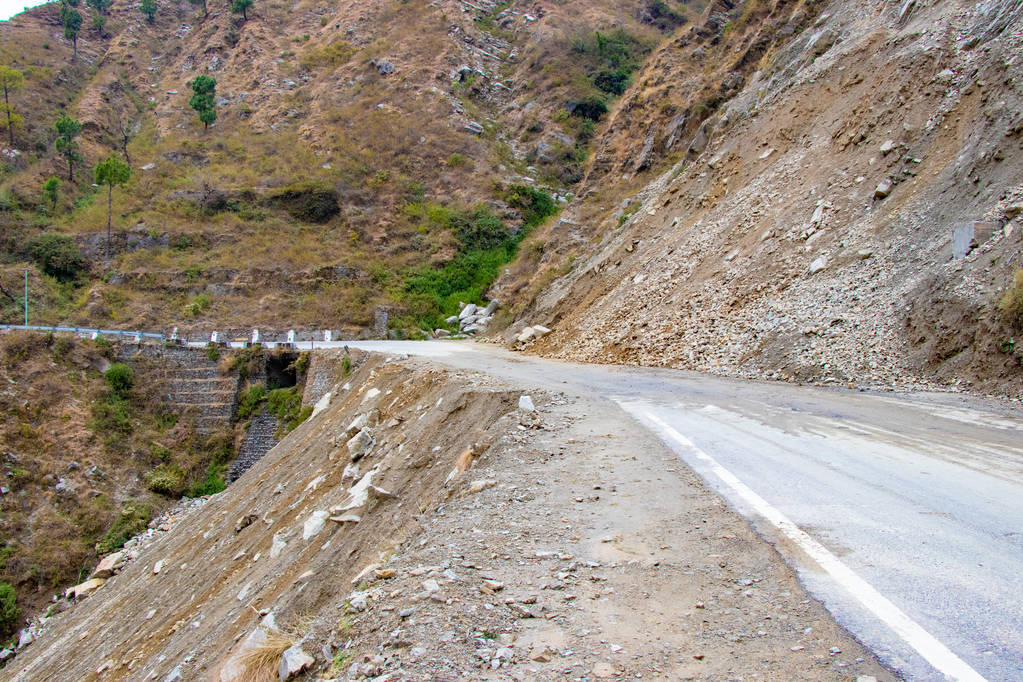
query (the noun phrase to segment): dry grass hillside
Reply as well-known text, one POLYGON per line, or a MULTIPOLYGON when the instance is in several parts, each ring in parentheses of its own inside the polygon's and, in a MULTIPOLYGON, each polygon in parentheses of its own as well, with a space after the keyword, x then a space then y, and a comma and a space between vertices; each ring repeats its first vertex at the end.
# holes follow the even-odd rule
POLYGON ((584 171, 600 109, 618 96, 650 50, 699 13, 700 4, 628 1, 567 6, 554 2, 466 3, 450 0, 433 2, 256 2, 246 20, 211 2, 209 16, 189 3, 160 3, 153 23, 146 22, 136 6, 114 2, 102 32, 90 28, 94 10, 80 7, 85 17, 76 63, 61 30, 55 2, 27 12, 0 26, 0 58, 26 74, 26 83, 10 100, 26 124, 15 131, 17 155, 0 170, 0 269, 5 321, 15 321, 18 277, 26 259, 42 260, 31 247, 41 234, 69 235, 81 253, 70 273, 32 283, 35 320, 140 327, 340 327, 354 335, 372 325, 377 308, 389 308, 395 326, 407 332, 433 327, 463 299, 480 297, 525 232, 551 212, 550 196, 568 196, 584 171), (133 170, 127 185, 113 189, 113 238, 108 259, 106 188, 91 187, 93 165, 112 152, 127 158, 133 170), (63 111, 84 124, 79 140, 83 159, 72 183, 53 148, 53 122, 63 111), (189 104, 189 81, 202 74, 216 77, 216 121, 206 130, 189 104), (62 178, 55 204, 43 196, 42 184, 50 176, 62 178))
POLYGON ((128 365, 115 362, 114 348, 106 343, 14 332, 0 336, 0 477, 0 581, 15 588, 19 616, 0 621, 0 637, 6 637, 22 626, 22 619, 44 610, 54 593, 83 580, 100 556, 120 547, 127 539, 144 530, 150 519, 177 499, 187 486, 192 495, 218 491, 224 487, 204 487, 208 468, 216 479, 220 474, 215 458, 233 454, 233 436, 200 436, 190 419, 162 401, 167 391, 162 370, 146 358, 135 358, 128 365), (169 470, 180 476, 180 489, 164 489, 169 470))
POLYGON ((916 3, 718 2, 699 24, 659 47, 611 115, 578 198, 550 225, 527 239, 521 257, 495 289, 498 296, 516 300, 517 327, 540 322, 555 330, 536 345, 538 352, 572 359, 670 366, 752 377, 889 387, 939 387, 1012 396, 1023 396, 1023 352, 1018 345, 1019 325, 1023 143, 1021 135, 1023 12, 1018 3, 916 3), (968 254, 954 253, 953 236, 958 227, 968 254))

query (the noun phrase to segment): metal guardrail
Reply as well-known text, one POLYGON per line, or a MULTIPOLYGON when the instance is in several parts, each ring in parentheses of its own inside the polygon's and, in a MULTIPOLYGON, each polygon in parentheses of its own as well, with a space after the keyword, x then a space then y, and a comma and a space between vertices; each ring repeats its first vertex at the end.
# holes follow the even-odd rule
POLYGON ((61 333, 70 333, 81 336, 112 336, 120 340, 127 339, 150 339, 162 342, 167 338, 164 334, 138 331, 112 330, 93 328, 58 326, 12 325, 0 324, 0 330, 19 330, 61 333))

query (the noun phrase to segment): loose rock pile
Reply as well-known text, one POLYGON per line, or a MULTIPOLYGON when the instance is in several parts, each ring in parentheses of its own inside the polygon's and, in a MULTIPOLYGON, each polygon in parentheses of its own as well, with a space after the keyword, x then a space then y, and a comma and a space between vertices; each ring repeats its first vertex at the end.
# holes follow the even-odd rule
MULTIPOLYGON (((457 325, 460 333, 466 335, 474 335, 485 330, 486 326, 491 322, 500 302, 496 300, 491 300, 485 308, 471 303, 467 304, 461 303, 460 313, 446 318, 445 322, 450 325, 457 325)), ((438 338, 445 338, 450 336, 450 331, 443 329, 434 330, 434 336, 438 338)))

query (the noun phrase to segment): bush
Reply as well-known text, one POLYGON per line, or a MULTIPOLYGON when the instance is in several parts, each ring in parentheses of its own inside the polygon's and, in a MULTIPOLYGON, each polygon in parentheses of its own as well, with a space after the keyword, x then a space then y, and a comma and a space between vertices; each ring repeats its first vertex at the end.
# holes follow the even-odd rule
POLYGON ((472 211, 455 216, 452 222, 460 244, 460 250, 464 253, 475 251, 493 249, 507 240, 511 234, 508 229, 500 219, 484 208, 478 207, 472 211))
POLYGON ((76 281, 84 275, 87 263, 84 256, 72 238, 62 235, 49 233, 36 236, 28 241, 25 247, 25 252, 36 264, 42 272, 62 282, 71 282, 76 281))
POLYGON ((144 475, 144 481, 148 489, 152 492, 170 497, 179 497, 184 489, 184 473, 174 464, 162 464, 153 470, 144 475))
POLYGON ((112 393, 94 402, 92 406, 92 418, 87 425, 97 434, 105 434, 113 439, 120 435, 126 435, 132 432, 133 426, 131 415, 131 409, 128 401, 112 393))
POLYGON ((1013 283, 1009 287, 999 302, 999 309, 1005 317, 1005 321, 1009 324, 1019 329, 1023 330, 1023 268, 1015 269, 1013 283))
POLYGON ((189 487, 186 493, 188 497, 193 497, 193 498, 216 494, 225 490, 227 486, 223 477, 224 467, 214 462, 210 462, 208 466, 205 478, 189 487))
POLYGON ((0 357, 2 357, 4 366, 11 368, 28 359, 36 349, 41 347, 40 338, 32 332, 15 330, 0 336, 0 357))
POLYGON ((105 380, 110 390, 116 395, 122 398, 126 396, 132 387, 134 382, 134 372, 128 365, 121 363, 114 363, 108 368, 104 374, 105 380))
POLYGON ((119 516, 108 529, 104 537, 95 547, 100 554, 107 554, 119 549, 130 539, 136 535, 145 531, 152 514, 152 508, 146 504, 135 502, 130 502, 124 506, 119 516))
POLYGON ((312 411, 312 406, 302 407, 302 395, 299 386, 289 388, 275 389, 268 394, 267 401, 268 410, 276 416, 279 422, 279 426, 276 436, 280 438, 293 430, 310 416, 312 411))
POLYGON ((6 582, 0 582, 0 632, 5 636, 11 634, 18 628, 19 622, 19 609, 16 600, 16 593, 14 587, 6 582))
POLYGON ((208 310, 212 303, 212 299, 209 294, 203 293, 199 293, 186 307, 186 312, 193 317, 197 317, 203 314, 208 310))
POLYGON ((603 98, 596 96, 588 96, 573 104, 571 112, 572 115, 581 118, 588 119, 595 122, 599 121, 608 110, 607 105, 603 98))
POLYGON ((256 413, 262 405, 266 398, 267 393, 266 388, 263 384, 256 384, 251 386, 241 394, 237 412, 237 417, 238 421, 244 421, 248 419, 256 413))
POLYGON ((548 217, 557 213, 557 206, 552 196, 545 192, 526 185, 512 185, 506 197, 509 205, 522 211, 526 227, 534 227, 540 224, 548 217))
POLYGON ((294 218, 302 221, 321 224, 327 222, 340 213, 340 196, 335 188, 314 183, 302 183, 285 188, 270 197, 269 201, 272 205, 285 209, 294 218))

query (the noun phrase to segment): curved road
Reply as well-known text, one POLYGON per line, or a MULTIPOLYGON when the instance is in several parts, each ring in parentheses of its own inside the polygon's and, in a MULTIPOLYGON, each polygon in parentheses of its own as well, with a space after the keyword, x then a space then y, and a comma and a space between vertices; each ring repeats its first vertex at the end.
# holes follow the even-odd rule
POLYGON ((805 585, 843 625, 898 673, 911 680, 1023 680, 1023 412, 960 396, 926 394, 898 396, 733 380, 671 370, 570 364, 517 355, 485 345, 462 342, 346 342, 360 349, 425 356, 459 368, 477 370, 542 389, 598 395, 611 399, 653 431, 711 486, 739 510, 799 573, 805 585))

